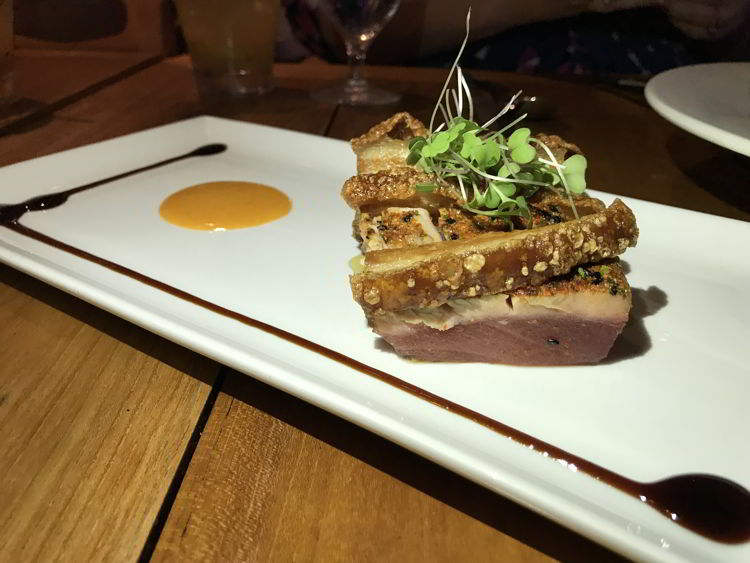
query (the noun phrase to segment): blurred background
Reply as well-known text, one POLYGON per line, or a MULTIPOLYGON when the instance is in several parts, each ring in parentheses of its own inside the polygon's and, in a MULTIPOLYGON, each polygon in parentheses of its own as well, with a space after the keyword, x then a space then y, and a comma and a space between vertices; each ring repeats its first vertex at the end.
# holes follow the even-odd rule
MULTIPOLYGON (((604 74, 649 75, 682 65, 713 61, 746 60, 750 53, 749 0, 537 0, 511 1, 501 0, 403 0, 394 18, 375 39, 368 55, 368 64, 442 66, 450 64, 464 35, 464 16, 470 4, 473 10, 472 40, 462 60, 463 67, 534 73, 591 75, 604 74)), ((187 51, 173 0, 14 0, 15 47, 137 51, 171 56, 187 51)), ((338 33, 321 13, 317 0, 282 0, 276 43, 276 60, 293 61, 345 62, 346 56, 338 33)))

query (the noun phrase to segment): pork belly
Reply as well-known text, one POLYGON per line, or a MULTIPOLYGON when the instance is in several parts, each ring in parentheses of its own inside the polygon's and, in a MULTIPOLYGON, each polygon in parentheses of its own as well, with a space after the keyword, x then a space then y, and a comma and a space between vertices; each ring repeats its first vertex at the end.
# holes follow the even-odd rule
POLYGON ((411 309, 371 316, 370 321, 375 332, 383 337, 400 356, 422 361, 479 362, 518 365, 564 365, 596 363, 606 357, 615 340, 627 322, 631 303, 631 291, 620 265, 617 261, 585 267, 579 272, 555 279, 541 286, 469 299, 452 299, 439 307, 411 309))
MULTIPOLYGON (((618 198, 607 208, 600 199, 543 189, 528 198, 529 217, 496 218, 474 213, 465 208, 457 187, 406 164, 409 138, 428 133, 422 124, 408 114, 397 114, 351 142, 357 157, 357 174, 342 187, 342 198, 355 210, 354 231, 364 253, 363 266, 350 279, 353 297, 360 304, 373 330, 391 344, 399 355, 422 361, 483 362, 523 365, 562 365, 594 363, 605 357, 628 319, 632 294, 617 256, 636 244, 639 232, 632 211, 618 198), (418 184, 433 184, 438 187, 430 192, 417 189, 418 184)), ((538 135, 558 162, 581 150, 555 135, 538 135)))

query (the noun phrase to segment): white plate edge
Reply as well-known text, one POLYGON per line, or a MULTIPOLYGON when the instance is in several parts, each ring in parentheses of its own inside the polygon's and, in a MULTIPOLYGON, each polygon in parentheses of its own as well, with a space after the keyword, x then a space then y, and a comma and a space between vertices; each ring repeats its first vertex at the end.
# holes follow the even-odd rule
POLYGON ((684 67, 670 70, 652 77, 645 86, 644 93, 646 99, 650 106, 661 116, 674 125, 696 136, 722 147, 750 157, 750 140, 730 131, 726 131, 713 125, 673 108, 662 101, 654 91, 660 81, 664 76, 677 71, 684 67))

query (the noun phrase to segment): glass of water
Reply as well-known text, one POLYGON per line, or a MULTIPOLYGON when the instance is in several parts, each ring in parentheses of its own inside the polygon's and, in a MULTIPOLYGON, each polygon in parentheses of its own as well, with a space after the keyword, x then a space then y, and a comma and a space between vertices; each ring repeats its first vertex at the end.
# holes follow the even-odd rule
POLYGON ((375 105, 393 103, 400 99, 400 95, 373 86, 362 77, 361 70, 365 62, 367 50, 373 40, 394 15, 400 4, 400 0, 321 0, 320 5, 324 12, 330 17, 344 40, 351 74, 348 80, 341 84, 313 92, 313 97, 317 100, 329 103, 339 103, 349 105, 375 105))

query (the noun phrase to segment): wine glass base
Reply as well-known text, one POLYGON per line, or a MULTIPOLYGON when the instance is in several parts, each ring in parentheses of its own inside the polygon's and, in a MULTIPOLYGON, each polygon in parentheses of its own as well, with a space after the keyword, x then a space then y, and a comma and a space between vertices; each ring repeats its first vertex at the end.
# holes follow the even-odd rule
POLYGON ((402 97, 398 94, 373 86, 364 79, 351 79, 341 84, 311 92, 311 96, 314 100, 325 103, 330 103, 357 106, 367 106, 391 104, 399 101, 402 97))

